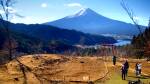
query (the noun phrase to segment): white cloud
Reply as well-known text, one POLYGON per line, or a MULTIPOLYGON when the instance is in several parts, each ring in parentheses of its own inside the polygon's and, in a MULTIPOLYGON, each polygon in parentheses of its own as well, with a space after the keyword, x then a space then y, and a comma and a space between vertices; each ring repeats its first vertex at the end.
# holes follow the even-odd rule
POLYGON ((65 6, 72 7, 78 7, 82 8, 83 6, 79 3, 68 3, 70 4, 65 4, 65 6))
POLYGON ((142 17, 135 16, 132 18, 138 22, 143 21, 147 21, 147 19, 142 17))
POLYGON ((17 16, 13 16, 11 20, 11 22, 16 23, 22 23, 29 24, 33 22, 34 21, 36 21, 35 18, 30 17, 18 18, 17 16))
POLYGON ((48 6, 47 3, 42 3, 41 6, 42 8, 46 8, 48 6))
MULTIPOLYGON (((17 10, 11 7, 6 7, 7 10, 8 8, 9 13, 13 14, 17 13, 17 10)), ((4 14, 4 11, 2 10, 0 10, 0 14, 4 14)))
POLYGON ((138 24, 147 26, 147 25, 149 21, 149 19, 145 17, 134 16, 133 19, 138 22, 138 24))
POLYGON ((0 14, 4 14, 4 11, 2 10, 0 10, 0 14))
POLYGON ((17 13, 17 10, 11 7, 7 7, 6 10, 7 8, 9 12, 13 14, 17 13))
POLYGON ((134 16, 133 19, 138 20, 140 20, 140 18, 136 16, 134 16))
MULTIPOLYGON (((39 17, 31 16, 27 16, 22 18, 16 17, 18 16, 13 16, 11 20, 11 22, 15 23, 19 23, 30 24, 38 24, 46 22, 50 21, 49 20, 49 18, 45 17, 39 17)), ((52 17, 52 19, 53 19, 53 18, 52 17)))

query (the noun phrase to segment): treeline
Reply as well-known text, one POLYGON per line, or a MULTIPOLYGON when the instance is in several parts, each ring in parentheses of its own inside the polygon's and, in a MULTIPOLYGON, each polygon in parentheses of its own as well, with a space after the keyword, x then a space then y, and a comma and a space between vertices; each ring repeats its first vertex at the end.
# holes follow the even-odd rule
MULTIPOLYGON (((67 44, 62 41, 58 40, 50 40, 46 43, 41 40, 34 37, 29 36, 22 33, 17 32, 13 31, 10 31, 11 39, 10 37, 11 41, 11 46, 12 54, 12 58, 16 58, 16 57, 28 54, 33 54, 50 53, 57 53, 55 54, 59 53, 59 54, 69 50, 70 51, 77 49, 74 46, 67 44)), ((7 33, 5 29, 1 27, 0 28, 0 63, 2 63, 6 61, 7 60, 9 60, 9 51, 8 53, 9 44, 7 36, 7 33)))
POLYGON ((145 57, 150 58, 150 26, 146 28, 144 32, 136 36, 134 36, 131 43, 134 49, 135 55, 139 58, 145 57))
MULTIPOLYGON (((12 46, 11 44, 12 50, 15 51, 13 52, 17 54, 18 53, 30 54, 47 53, 61 53, 66 50, 72 49, 75 48, 71 45, 67 44, 60 40, 50 40, 47 42, 46 43, 41 40, 30 36, 24 35, 24 34, 12 31, 10 32, 11 34, 11 42, 12 46)), ((4 29, 0 28, 0 52, 3 52, 8 51, 8 38, 6 36, 7 34, 4 29)))

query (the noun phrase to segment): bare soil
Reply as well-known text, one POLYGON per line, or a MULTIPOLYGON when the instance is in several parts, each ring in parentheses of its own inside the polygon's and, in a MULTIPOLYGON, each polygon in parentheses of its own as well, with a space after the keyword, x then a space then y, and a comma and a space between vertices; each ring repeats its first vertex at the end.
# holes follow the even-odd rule
MULTIPOLYGON (((99 58, 95 57, 69 57, 60 55, 50 54, 40 54, 36 55, 28 55, 18 58, 20 61, 22 63, 30 68, 30 70, 26 69, 27 82, 30 84, 54 84, 52 83, 61 84, 74 84, 78 83, 82 84, 87 83, 90 81, 94 81, 99 79, 104 76, 107 72, 106 67, 104 63, 104 61, 99 58)), ((17 62, 17 61, 14 60, 0 67, 0 84, 23 84, 24 79, 23 76, 23 75, 17 62)))

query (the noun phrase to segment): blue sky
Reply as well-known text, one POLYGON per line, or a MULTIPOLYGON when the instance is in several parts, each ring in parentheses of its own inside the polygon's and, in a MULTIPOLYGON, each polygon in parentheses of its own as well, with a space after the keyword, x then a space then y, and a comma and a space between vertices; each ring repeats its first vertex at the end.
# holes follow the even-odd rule
MULTIPOLYGON (((128 23, 132 23, 128 16, 120 4, 121 0, 17 0, 17 3, 15 3, 13 8, 15 11, 16 12, 21 15, 25 17, 21 18, 18 18, 20 17, 14 16, 11 20, 12 22, 17 23, 24 23, 29 24, 42 23, 51 21, 56 20, 75 13, 83 8, 90 8, 96 12, 102 15, 112 19, 123 21, 128 23)), ((150 0, 124 0, 128 5, 134 12, 136 16, 135 17, 141 25, 147 25, 150 15, 150 0)))

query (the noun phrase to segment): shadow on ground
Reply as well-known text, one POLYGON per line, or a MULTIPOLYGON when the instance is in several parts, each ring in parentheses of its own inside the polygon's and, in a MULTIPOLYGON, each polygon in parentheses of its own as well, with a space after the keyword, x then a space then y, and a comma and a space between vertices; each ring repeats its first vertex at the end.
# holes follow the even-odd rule
POLYGON ((150 79, 150 76, 142 75, 140 76, 127 76, 131 78, 132 78, 145 79, 150 79))

